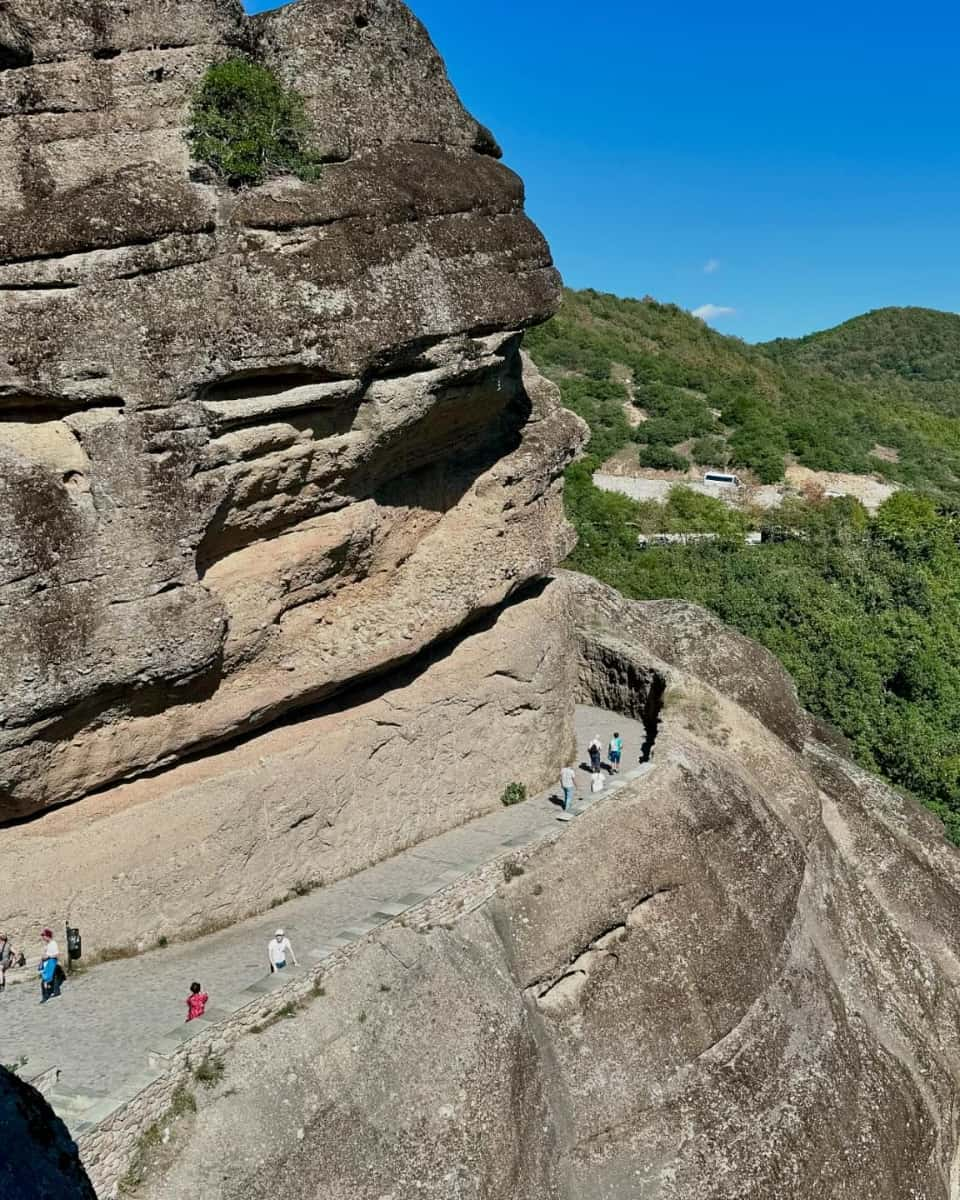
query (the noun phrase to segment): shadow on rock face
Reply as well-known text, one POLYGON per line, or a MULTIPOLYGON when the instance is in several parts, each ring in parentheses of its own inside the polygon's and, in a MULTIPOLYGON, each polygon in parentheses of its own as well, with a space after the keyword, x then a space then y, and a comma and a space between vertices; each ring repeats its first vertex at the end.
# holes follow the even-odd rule
POLYGON ((0 1128, 3 1132, 4 1151, 0 1156, 0 1195, 6 1200, 96 1200, 96 1196, 79 1158, 77 1149, 62 1121, 56 1116, 39 1092, 0 1066, 0 1128))

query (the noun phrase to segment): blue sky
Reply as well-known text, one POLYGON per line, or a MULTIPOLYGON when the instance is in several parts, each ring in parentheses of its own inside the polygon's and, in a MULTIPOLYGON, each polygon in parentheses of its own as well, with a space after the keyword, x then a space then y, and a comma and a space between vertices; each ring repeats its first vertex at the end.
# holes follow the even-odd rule
MULTIPOLYGON (((960 75, 956 62, 960 18, 947 2, 895 6, 854 0, 797 3, 616 0, 588 5, 570 0, 412 0, 411 6, 430 31, 466 104, 502 142, 506 162, 525 177, 529 211, 546 233, 567 284, 637 296, 648 294, 693 309, 708 305, 735 311, 710 317, 717 328, 753 341, 822 329, 870 308, 905 303, 960 311, 960 75)), ((252 11, 277 5, 253 0, 252 11)))

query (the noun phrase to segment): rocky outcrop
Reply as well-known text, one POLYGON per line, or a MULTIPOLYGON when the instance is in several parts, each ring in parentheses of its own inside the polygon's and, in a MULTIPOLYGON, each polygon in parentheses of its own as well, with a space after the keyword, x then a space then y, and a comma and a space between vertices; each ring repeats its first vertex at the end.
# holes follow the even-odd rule
POLYGON ((519 331, 553 312, 559 293, 547 246, 522 211, 523 193, 488 132, 464 111, 424 30, 399 0, 307 0, 255 19, 244 18, 239 0, 99 1, 72 5, 65 19, 49 0, 7 0, 0 11, 0 503, 11 516, 0 533, 0 818, 24 818, 249 734, 412 658, 462 629, 550 570, 571 545, 560 501, 560 475, 584 436, 579 421, 559 409, 554 391, 521 359, 519 331), (316 184, 286 178, 239 194, 216 186, 191 162, 183 133, 189 95, 208 65, 239 48, 272 66, 303 94, 325 165, 316 184))
POLYGON ((572 746, 572 718, 577 689, 571 618, 563 594, 554 589, 521 597, 460 638, 440 646, 405 669, 303 713, 254 738, 94 796, 4 832, 0 893, 5 926, 19 945, 35 938, 37 897, 43 897, 44 913, 67 916, 82 927, 88 956, 110 947, 152 947, 159 938, 195 934, 265 909, 288 894, 334 881, 495 807, 506 785, 517 779, 534 791, 551 784, 572 746))
POLYGON ((0 1127, 3 1131, 4 1150, 0 1155, 0 1194, 11 1200, 97 1200, 94 1191, 80 1162, 77 1148, 61 1120, 55 1115, 39 1092, 0 1065, 0 1127))
POLYGON ((591 580, 563 575, 557 584, 575 613, 583 697, 620 695, 623 707, 659 713, 650 774, 580 817, 561 838, 544 844, 471 915, 380 931, 351 962, 326 975, 324 995, 298 1017, 234 1048, 220 1095, 203 1108, 168 1173, 148 1187, 148 1200, 172 1200, 216 1189, 222 1197, 353 1200, 408 1196, 494 1200, 734 1200, 951 1199, 957 1195, 960 1004, 956 930, 960 925, 960 860, 933 817, 816 741, 795 742, 807 722, 773 658, 694 607, 630 604, 591 580), (713 685, 717 663, 724 664, 726 692, 713 685))

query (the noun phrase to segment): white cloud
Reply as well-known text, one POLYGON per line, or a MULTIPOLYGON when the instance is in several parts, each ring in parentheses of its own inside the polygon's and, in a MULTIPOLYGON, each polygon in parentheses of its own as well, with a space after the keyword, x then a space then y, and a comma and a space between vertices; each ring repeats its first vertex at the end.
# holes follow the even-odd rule
POLYGON ((721 264, 719 260, 715 258, 710 258, 704 265, 703 270, 705 274, 712 274, 718 271, 721 264))
POLYGON ((691 311, 692 315, 706 322, 709 322, 724 317, 735 316, 737 312, 736 308, 707 303, 691 311))

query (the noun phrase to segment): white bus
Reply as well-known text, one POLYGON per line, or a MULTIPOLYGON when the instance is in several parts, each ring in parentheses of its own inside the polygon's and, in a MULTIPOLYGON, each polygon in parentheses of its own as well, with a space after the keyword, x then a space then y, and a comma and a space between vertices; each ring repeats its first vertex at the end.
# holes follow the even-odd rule
POLYGON ((708 484, 726 486, 730 486, 739 488, 743 486, 742 482, 736 474, 731 474, 715 471, 707 471, 703 477, 703 483, 708 484))

